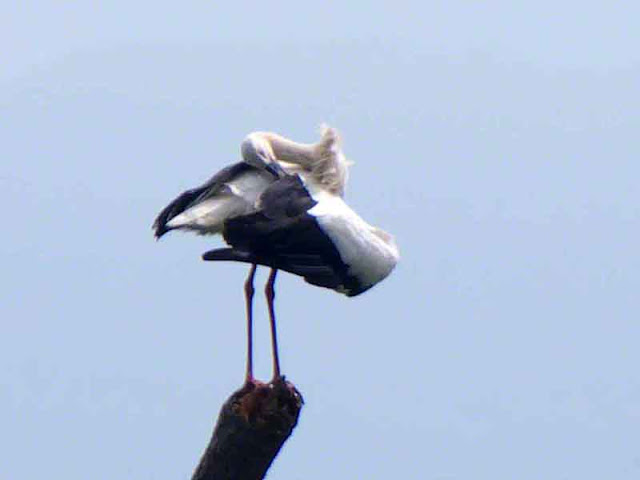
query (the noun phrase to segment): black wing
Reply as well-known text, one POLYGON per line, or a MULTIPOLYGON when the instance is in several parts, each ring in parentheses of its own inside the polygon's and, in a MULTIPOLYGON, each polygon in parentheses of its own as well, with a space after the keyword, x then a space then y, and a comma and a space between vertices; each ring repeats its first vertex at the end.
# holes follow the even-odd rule
POLYGON ((188 190, 184 192, 176 198, 159 213, 152 226, 155 231, 155 237, 159 238, 171 229, 166 226, 169 221, 189 208, 219 193, 224 188, 224 184, 244 172, 255 169, 255 168, 243 162, 238 162, 222 169, 201 186, 188 190))

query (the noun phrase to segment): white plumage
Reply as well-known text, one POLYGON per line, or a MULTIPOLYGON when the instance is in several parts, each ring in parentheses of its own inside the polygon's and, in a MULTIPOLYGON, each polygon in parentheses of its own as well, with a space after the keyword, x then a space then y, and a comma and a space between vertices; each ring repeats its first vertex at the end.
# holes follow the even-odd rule
POLYGON ((323 191, 317 191, 311 196, 319 203, 308 211, 310 215, 314 216, 320 227, 332 241, 339 253, 343 262, 347 265, 349 274, 358 278, 364 287, 371 287, 385 278, 393 269, 399 259, 399 252, 393 237, 385 232, 368 224, 339 197, 323 191))

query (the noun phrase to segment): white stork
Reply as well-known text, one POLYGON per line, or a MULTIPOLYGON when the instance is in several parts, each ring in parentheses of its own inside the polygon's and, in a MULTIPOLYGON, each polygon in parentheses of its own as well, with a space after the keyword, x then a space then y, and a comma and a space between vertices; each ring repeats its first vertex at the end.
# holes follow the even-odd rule
POLYGON ((246 382, 253 382, 252 340, 253 336, 252 302, 254 291, 253 283, 257 264, 271 267, 271 272, 265 288, 271 328, 274 380, 280 377, 274 306, 276 273, 280 269, 303 277, 308 283, 332 289, 349 296, 359 295, 385 278, 395 266, 399 258, 398 249, 391 235, 365 222, 343 200, 349 165, 340 147, 339 135, 335 129, 323 127, 321 140, 315 144, 300 144, 270 132, 254 132, 247 136, 241 147, 243 161, 224 168, 203 185, 182 193, 160 212, 153 225, 157 239, 172 229, 190 230, 200 234, 222 234, 229 247, 207 251, 202 258, 208 261, 237 261, 251 264, 245 287, 248 350, 247 355, 246 382))

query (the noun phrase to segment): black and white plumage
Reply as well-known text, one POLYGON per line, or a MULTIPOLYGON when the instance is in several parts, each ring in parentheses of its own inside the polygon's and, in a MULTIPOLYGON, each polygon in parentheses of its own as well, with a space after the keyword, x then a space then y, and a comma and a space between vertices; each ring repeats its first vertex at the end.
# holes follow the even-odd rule
POLYGON ((301 276, 310 284, 332 289, 348 296, 359 295, 385 278, 394 268, 400 256, 393 236, 363 221, 343 200, 348 171, 348 163, 340 149, 338 133, 333 129, 325 128, 320 142, 311 145, 299 144, 273 133, 259 132, 250 134, 242 145, 243 161, 225 168, 200 187, 186 191, 161 211, 153 225, 157 239, 172 229, 190 230, 202 234, 222 234, 229 247, 209 251, 202 256, 207 261, 235 261, 253 264, 245 285, 247 308, 249 350, 247 366, 247 380, 252 380, 252 312, 253 280, 256 264, 272 268, 266 290, 272 329, 272 341, 274 360, 274 376, 279 376, 273 307, 274 287, 277 269, 301 276))
POLYGON ((304 278, 310 284, 333 289, 348 296, 359 295, 386 277, 398 261, 398 252, 391 236, 365 223, 340 197, 315 189, 296 174, 283 177, 267 187, 260 197, 257 212, 228 219, 225 223, 224 239, 232 247, 209 251, 202 256, 206 260, 230 260, 262 265, 296 274, 304 278))

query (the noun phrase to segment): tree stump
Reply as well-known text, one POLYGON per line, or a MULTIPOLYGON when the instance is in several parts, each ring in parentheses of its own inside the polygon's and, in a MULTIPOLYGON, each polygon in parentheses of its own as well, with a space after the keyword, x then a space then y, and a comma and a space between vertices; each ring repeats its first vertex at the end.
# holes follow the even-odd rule
POLYGON ((302 396, 293 385, 282 377, 268 384, 256 381, 250 382, 232 394, 224 404, 221 410, 209 444, 192 476, 192 480, 259 480, 263 479, 269 467, 296 425, 303 402, 302 396))

